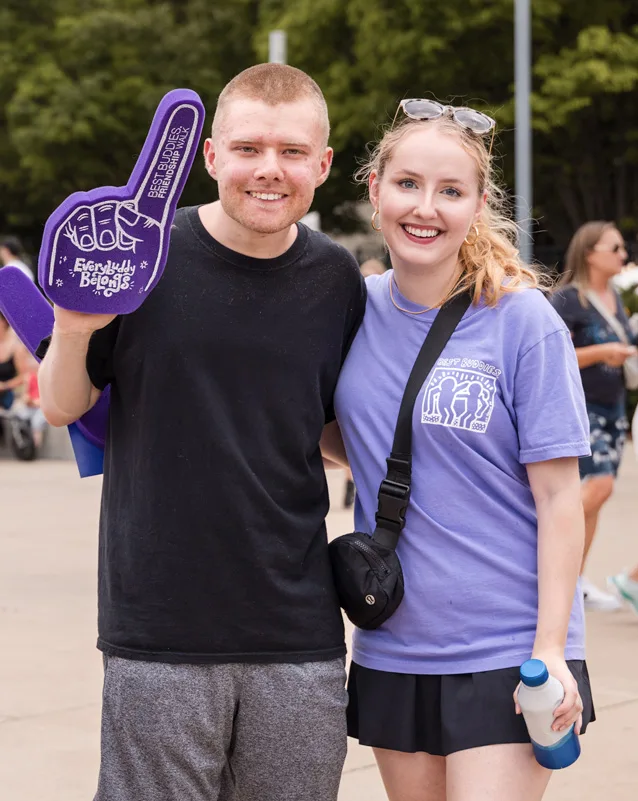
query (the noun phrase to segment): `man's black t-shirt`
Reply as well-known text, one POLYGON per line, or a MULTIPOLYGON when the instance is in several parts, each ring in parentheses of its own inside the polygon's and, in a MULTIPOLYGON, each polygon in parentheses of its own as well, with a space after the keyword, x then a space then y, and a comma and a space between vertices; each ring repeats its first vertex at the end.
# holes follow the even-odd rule
POLYGON ((354 257, 327 237, 300 224, 296 241, 284 255, 268 260, 246 257, 224 247, 208 234, 195 207, 176 213, 167 265, 159 285, 135 313, 119 318, 92 337, 86 367, 96 388, 111 384, 110 422, 106 448, 99 549, 99 648, 111 655, 148 660, 183 662, 284 662, 329 660, 345 653, 342 619, 331 577, 324 520, 328 510, 327 487, 318 443, 324 424, 333 419, 332 400, 339 370, 365 310, 365 289, 354 257))
MULTIPOLYGON (((551 302, 570 330, 575 348, 587 347, 593 345, 620 341, 618 336, 605 319, 589 302, 583 304, 577 287, 569 285, 550 296, 551 302)), ((580 370, 586 402, 611 408, 623 403, 625 392, 624 376, 622 367, 614 367, 600 362, 580 370)), ((629 342, 634 340, 620 297, 616 295, 617 307, 616 316, 625 329, 629 342)))

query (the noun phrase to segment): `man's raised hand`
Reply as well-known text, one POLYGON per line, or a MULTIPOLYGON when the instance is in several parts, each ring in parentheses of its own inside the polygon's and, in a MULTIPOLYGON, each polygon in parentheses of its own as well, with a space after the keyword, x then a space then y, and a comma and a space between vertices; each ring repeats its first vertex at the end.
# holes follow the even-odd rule
POLYGON ((39 281, 46 294, 55 305, 68 310, 91 314, 108 315, 127 314, 139 307, 160 278, 166 261, 171 227, 178 201, 189 173, 199 142, 204 119, 204 110, 200 98, 191 90, 174 90, 165 96, 158 107, 145 143, 130 179, 125 187, 105 187, 71 195, 51 216, 46 224, 39 260, 39 281))

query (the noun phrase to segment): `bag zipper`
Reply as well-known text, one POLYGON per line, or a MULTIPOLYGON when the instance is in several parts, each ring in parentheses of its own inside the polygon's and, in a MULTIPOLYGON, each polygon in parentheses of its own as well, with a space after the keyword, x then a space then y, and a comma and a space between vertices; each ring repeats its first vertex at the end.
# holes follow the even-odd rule
POLYGON ((386 576, 391 572, 381 557, 370 547, 357 538, 352 540, 352 545, 362 551, 368 554, 371 558, 381 569, 386 576))

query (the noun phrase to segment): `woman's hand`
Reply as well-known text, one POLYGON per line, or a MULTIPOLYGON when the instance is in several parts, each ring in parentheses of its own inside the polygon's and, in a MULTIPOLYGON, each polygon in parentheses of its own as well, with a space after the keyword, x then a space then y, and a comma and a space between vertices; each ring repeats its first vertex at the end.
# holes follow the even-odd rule
MULTIPOLYGON (((532 658, 539 659, 544 662, 550 675, 559 680, 564 690, 564 699, 554 712, 554 721, 551 728, 557 732, 566 732, 574 723, 576 735, 581 733, 583 704, 579 691, 577 683, 564 658, 553 654, 534 653, 532 658)), ((519 684, 514 693, 514 698, 516 714, 521 714, 521 709, 518 703, 519 684)))
POLYGON ((619 367, 623 365, 626 360, 638 351, 634 346, 630 346, 620 342, 611 342, 599 345, 600 351, 601 361, 606 364, 612 367, 619 367))

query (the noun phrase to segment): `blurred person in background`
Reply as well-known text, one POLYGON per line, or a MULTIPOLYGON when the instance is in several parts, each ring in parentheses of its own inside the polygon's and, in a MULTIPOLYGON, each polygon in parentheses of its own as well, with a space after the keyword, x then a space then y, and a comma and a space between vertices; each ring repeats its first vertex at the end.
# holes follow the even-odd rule
POLYGON ((27 425, 24 435, 30 437, 35 456, 43 445, 45 433, 48 425, 41 407, 38 380, 38 364, 32 359, 32 365, 24 391, 21 397, 11 409, 15 417, 27 425))
POLYGON ((0 263, 2 267, 13 266, 19 269, 32 280, 34 280, 34 274, 30 267, 23 260, 25 254, 20 241, 17 237, 8 236, 0 239, 0 263))
POLYGON ((638 614, 638 565, 632 570, 626 570, 607 579, 607 584, 610 590, 618 595, 621 602, 625 602, 638 614))
POLYGON ((385 264, 380 259, 370 258, 363 262, 360 266, 360 271, 365 279, 371 275, 382 275, 387 269, 385 264))
POLYGON ((0 409, 7 411, 13 406, 17 390, 27 385, 32 366, 32 358, 11 328, 4 316, 0 313, 0 409))
MULTIPOLYGON (((580 227, 571 240, 566 254, 565 269, 557 290, 550 300, 570 330, 578 359, 588 410, 592 456, 582 457, 579 462, 586 530, 583 570, 595 535, 600 511, 612 494, 621 458, 627 430, 625 377, 623 367, 626 361, 635 357, 634 337, 618 293, 613 284, 614 277, 620 274, 627 260, 627 253, 622 235, 613 222, 591 221, 580 227)), ((620 603, 616 595, 604 592, 583 576, 582 587, 586 606, 607 611, 619 609, 620 603)))

